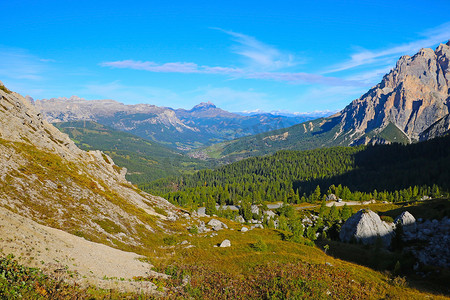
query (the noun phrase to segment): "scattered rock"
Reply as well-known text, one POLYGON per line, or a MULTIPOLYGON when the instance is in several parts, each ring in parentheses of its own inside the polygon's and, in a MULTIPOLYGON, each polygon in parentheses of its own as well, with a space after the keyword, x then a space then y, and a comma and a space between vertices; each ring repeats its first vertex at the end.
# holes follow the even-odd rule
POLYGON ((207 225, 213 227, 211 228, 215 231, 218 231, 224 229, 228 229, 228 226, 224 223, 216 219, 211 219, 208 223, 207 225))
POLYGON ((261 224, 257 224, 253 225, 249 228, 252 229, 257 228, 264 229, 264 226, 261 224))
POLYGON ((226 239, 220 244, 220 247, 230 247, 231 245, 231 244, 230 240, 226 239))
POLYGON ((264 215, 268 217, 266 218, 274 218, 276 215, 273 211, 269 210, 268 211, 264 211, 264 215))
POLYGON ((239 215, 235 217, 235 221, 241 223, 245 223, 245 219, 240 215, 239 215))
POLYGON ((240 231, 243 232, 247 232, 248 230, 248 228, 246 227, 242 227, 240 231))
POLYGON ((206 207, 200 207, 199 209, 198 207, 197 214, 197 215, 202 217, 207 216, 208 216, 206 213, 206 207))
POLYGON ((253 205, 252 204, 251 209, 252 214, 259 214, 259 207, 257 205, 253 205))
POLYGON ((177 215, 173 213, 169 212, 167 218, 167 220, 172 221, 176 221, 177 219, 177 215))

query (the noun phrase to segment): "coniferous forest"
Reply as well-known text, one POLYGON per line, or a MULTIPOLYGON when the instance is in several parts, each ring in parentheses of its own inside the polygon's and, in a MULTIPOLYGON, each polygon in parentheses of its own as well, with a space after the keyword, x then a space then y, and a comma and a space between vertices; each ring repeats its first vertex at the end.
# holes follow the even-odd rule
POLYGON ((394 202, 406 201, 427 195, 436 197, 449 188, 450 171, 447 167, 450 162, 450 135, 428 141, 409 145, 394 144, 369 146, 324 148, 306 151, 281 151, 269 156, 251 158, 210 170, 203 170, 191 175, 165 178, 140 186, 143 190, 164 196, 174 203, 187 207, 198 206, 214 201, 219 204, 257 203, 280 201, 288 203, 296 203, 321 201, 328 194, 333 193, 339 198, 346 200, 364 201, 372 199, 394 202))

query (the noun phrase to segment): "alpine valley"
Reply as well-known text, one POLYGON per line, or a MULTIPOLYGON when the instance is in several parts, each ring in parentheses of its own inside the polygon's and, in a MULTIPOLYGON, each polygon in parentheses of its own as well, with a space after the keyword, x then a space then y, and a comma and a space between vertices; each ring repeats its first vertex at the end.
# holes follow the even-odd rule
POLYGON ((227 112, 210 103, 202 103, 189 110, 160 107, 148 104, 126 105, 113 100, 87 100, 76 97, 35 100, 24 97, 0 83, 0 297, 6 299, 402 299, 448 299, 450 295, 450 184, 450 41, 434 49, 423 49, 413 56, 403 56, 381 82, 337 113, 315 119, 312 115, 284 116, 273 114, 240 114, 227 112))
POLYGON ((49 122, 88 121, 93 121, 115 129, 128 132, 149 140, 154 141, 173 148, 186 151, 219 142, 272 130, 288 127, 304 121, 313 119, 313 115, 284 116, 267 113, 246 115, 228 112, 218 108, 211 102, 198 104, 190 110, 170 108, 144 104, 132 105, 127 105, 111 100, 101 100, 89 101, 74 96, 70 98, 57 98, 38 100, 35 103, 36 108, 41 111, 49 122))

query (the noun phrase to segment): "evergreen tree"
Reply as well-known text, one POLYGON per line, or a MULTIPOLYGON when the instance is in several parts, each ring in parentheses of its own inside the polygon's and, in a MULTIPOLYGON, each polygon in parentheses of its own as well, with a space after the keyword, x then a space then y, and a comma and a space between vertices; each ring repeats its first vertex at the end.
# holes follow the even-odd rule
POLYGON ((341 212, 341 218, 344 222, 345 221, 350 217, 352 216, 352 209, 348 206, 346 205, 348 204, 345 204, 342 209, 341 212))
POLYGON ((216 205, 216 203, 212 196, 209 196, 207 201, 206 202, 205 213, 208 215, 213 215, 217 214, 216 205))

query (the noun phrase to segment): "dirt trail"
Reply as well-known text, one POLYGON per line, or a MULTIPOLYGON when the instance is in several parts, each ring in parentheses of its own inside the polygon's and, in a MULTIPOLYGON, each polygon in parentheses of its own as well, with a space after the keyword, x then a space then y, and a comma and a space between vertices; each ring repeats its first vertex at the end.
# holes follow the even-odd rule
POLYGON ((375 203, 375 200, 373 200, 371 201, 360 202, 356 201, 340 201, 342 202, 333 201, 327 202, 326 205, 327 207, 331 207, 331 206, 335 205, 336 207, 343 206, 346 204, 349 206, 358 205, 367 205, 373 203, 375 203))

